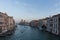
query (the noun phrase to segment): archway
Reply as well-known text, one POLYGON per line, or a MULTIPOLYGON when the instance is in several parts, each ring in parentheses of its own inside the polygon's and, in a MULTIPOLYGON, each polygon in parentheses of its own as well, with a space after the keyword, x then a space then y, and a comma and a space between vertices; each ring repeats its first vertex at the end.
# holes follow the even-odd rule
POLYGON ((45 32, 46 30, 46 26, 44 25, 42 25, 42 28, 45 32))

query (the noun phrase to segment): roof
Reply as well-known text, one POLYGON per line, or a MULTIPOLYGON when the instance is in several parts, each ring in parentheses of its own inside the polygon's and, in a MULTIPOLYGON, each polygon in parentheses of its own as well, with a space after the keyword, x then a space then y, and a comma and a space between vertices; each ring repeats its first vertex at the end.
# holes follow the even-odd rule
POLYGON ((60 14, 56 14, 58 15, 53 15, 52 17, 60 16, 60 14))

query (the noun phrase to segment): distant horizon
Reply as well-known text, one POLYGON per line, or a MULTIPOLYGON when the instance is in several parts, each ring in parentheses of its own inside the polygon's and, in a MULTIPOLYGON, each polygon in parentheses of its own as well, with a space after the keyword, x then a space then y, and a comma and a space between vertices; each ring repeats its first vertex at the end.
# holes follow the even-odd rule
MULTIPOLYGON (((53 15, 49 15, 49 16, 43 17, 43 18, 41 17, 40 18, 30 18, 29 20, 28 18, 21 18, 20 16, 19 18, 15 18, 14 16, 13 17, 16 23, 19 23, 21 21, 21 19, 28 21, 29 22, 33 20, 39 20, 39 19, 43 19, 47 17, 53 16, 53 15), (20 18, 20 19, 19 18, 20 18)), ((12 16, 13 16, 8 14, 6 11, 7 15, 12 16)), ((2 13, 5 13, 5 12, 2 12, 2 13)), ((57 15, 57 14, 54 14, 54 15, 57 15)), ((58 14, 60 14, 59 12, 58 14)), ((1 12, 1 11, 0 11, 1 12)))
POLYGON ((19 21, 21 19, 31 20, 44 18, 50 16, 60 13, 60 0, 0 0, 0 11, 3 12, 8 12, 6 13, 10 16, 13 16, 15 20, 15 21, 19 21))

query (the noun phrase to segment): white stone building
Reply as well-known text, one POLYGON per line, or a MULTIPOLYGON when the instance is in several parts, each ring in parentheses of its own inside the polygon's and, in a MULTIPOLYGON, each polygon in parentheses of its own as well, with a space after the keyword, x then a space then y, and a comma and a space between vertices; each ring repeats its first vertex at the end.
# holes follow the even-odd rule
POLYGON ((58 35, 60 35, 60 14, 58 14, 53 16, 52 15, 53 22, 52 33, 58 35))
POLYGON ((47 20, 47 29, 46 29, 48 32, 52 32, 53 22, 52 16, 51 18, 50 16, 47 20))
POLYGON ((56 14, 58 15, 53 15, 52 17, 48 17, 50 18, 47 20, 47 31, 57 35, 60 35, 60 14, 56 14))

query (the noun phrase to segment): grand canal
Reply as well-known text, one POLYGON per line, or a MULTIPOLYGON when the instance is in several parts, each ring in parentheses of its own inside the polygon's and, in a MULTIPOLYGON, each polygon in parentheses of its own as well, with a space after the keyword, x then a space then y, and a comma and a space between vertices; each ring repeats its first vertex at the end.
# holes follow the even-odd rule
POLYGON ((38 30, 40 29, 29 27, 31 26, 27 26, 17 25, 17 27, 15 31, 11 36, 1 37, 0 36, 0 40, 60 40, 60 37, 58 37, 54 35, 47 32, 43 32, 38 30))

